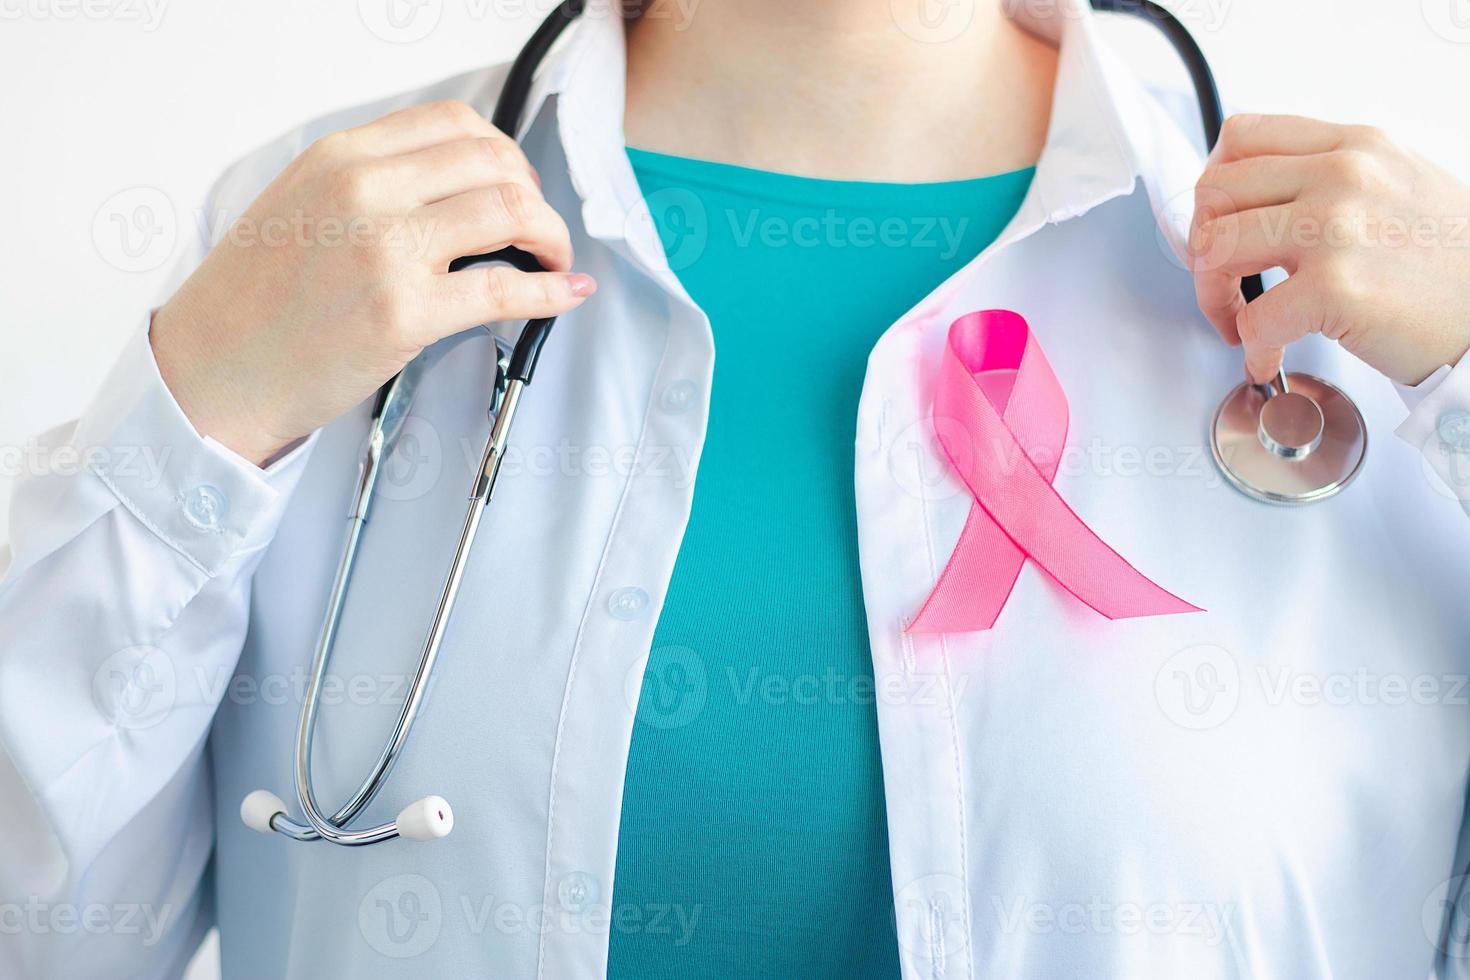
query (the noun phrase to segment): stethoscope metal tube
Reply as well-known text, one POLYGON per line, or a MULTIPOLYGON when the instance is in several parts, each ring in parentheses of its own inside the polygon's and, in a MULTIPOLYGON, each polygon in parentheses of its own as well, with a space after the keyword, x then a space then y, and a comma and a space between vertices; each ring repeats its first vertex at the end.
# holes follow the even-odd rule
POLYGON ((394 766, 419 711, 462 580, 463 571, 485 510, 491 498, 524 382, 508 378, 509 355, 497 342, 498 362, 489 415, 492 420, 452 559, 407 697, 389 739, 374 766, 347 803, 329 817, 323 814, 313 792, 312 750, 321 697, 362 532, 366 525, 380 468, 396 440, 424 366, 421 359, 409 365, 388 387, 378 400, 349 517, 347 540, 332 586, 327 611, 317 645, 298 729, 294 769, 298 801, 306 820, 305 824, 287 818, 280 800, 262 789, 247 797, 241 811, 248 824, 299 840, 323 839, 346 846, 359 846, 403 836, 430 838, 448 834, 453 822, 452 810, 442 797, 427 797, 413 803, 393 821, 354 831, 341 829, 374 798, 394 766))
MULTIPOLYGON (((301 841, 322 840, 345 846, 361 846, 401 837, 429 840, 447 835, 453 827, 453 810, 441 796, 427 796, 407 806, 394 820, 354 831, 345 828, 378 794, 402 751, 420 709, 462 581, 464 569, 485 510, 493 494, 512 425, 524 389, 531 381, 542 347, 556 320, 550 316, 525 323, 512 350, 504 350, 497 340, 497 373, 489 413, 492 423, 474 480, 458 540, 408 694, 392 733, 370 772, 345 804, 327 816, 314 795, 312 773, 314 734, 324 685, 363 528, 367 521, 381 467, 397 442, 428 359, 421 354, 381 389, 375 401, 364 457, 351 508, 346 542, 333 582, 298 726, 294 764, 296 792, 305 823, 290 819, 280 798, 265 790, 255 790, 241 802, 241 818, 251 828, 301 841)), ((564 29, 583 12, 586 0, 564 0, 537 29, 514 63, 491 120, 504 133, 516 135, 537 65, 564 29)), ((482 262, 503 261, 529 272, 543 269, 534 257, 512 246, 495 253, 462 257, 449 265, 451 272, 482 262)))

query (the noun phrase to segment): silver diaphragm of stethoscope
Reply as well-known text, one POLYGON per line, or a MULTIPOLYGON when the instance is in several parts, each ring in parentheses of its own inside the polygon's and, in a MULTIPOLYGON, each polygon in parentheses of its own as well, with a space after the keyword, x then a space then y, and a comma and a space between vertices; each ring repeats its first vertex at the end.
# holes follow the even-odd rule
POLYGON ((1279 372, 1269 385, 1239 384, 1227 394, 1214 415, 1211 428, 1211 450, 1219 469, 1232 485, 1252 498, 1278 504, 1303 504, 1327 499, 1344 489, 1360 471, 1366 455, 1367 435, 1364 419, 1352 400, 1337 387, 1310 374, 1279 372))
MULTIPOLYGON (((1222 473, 1233 486, 1254 499, 1278 504, 1302 504, 1328 499, 1346 487, 1361 469, 1368 445, 1364 419, 1350 398, 1338 388, 1309 374, 1279 372, 1269 385, 1240 384, 1228 393, 1213 418, 1211 429, 1212 454, 1222 473)), ((1186 27, 1160 4, 1144 0, 1089 0, 1094 9, 1137 15, 1157 26, 1171 42, 1188 69, 1198 101, 1207 150, 1217 146, 1225 116, 1222 101, 1208 61, 1186 27)), ((1264 293, 1261 275, 1244 276, 1240 291, 1248 303, 1264 293)))

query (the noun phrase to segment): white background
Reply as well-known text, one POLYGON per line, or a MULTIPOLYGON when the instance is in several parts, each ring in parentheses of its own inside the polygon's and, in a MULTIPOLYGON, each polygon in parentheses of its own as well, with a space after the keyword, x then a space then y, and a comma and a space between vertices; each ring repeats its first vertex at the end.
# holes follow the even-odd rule
MULTIPOLYGON (((150 253, 134 263, 121 252, 116 217, 143 201, 169 200, 184 231, 195 219, 192 210, 221 168, 295 124, 338 107, 382 96, 511 56, 551 0, 252 0, 229 5, 211 0, 0 0, 0 339, 0 539, 6 534, 9 482, 27 463, 18 451, 29 435, 78 414, 125 339, 157 297, 168 263, 150 253), (386 16, 390 9, 408 28, 395 30, 386 16)), ((1464 98, 1470 89, 1470 0, 1165 0, 1193 31, 1211 58, 1227 103, 1252 110, 1288 112, 1381 125, 1406 144, 1470 177, 1470 131, 1464 98)), ((1183 84, 1184 77, 1167 45, 1144 27, 1110 20, 1108 30, 1125 45, 1139 71, 1154 82, 1183 84)), ((930 13, 977 0, 892 0, 895 7, 931 4, 930 13)), ((199 979, 215 974, 208 948, 194 970, 199 979)), ((683 10, 697 12, 698 0, 681 0, 683 10)))

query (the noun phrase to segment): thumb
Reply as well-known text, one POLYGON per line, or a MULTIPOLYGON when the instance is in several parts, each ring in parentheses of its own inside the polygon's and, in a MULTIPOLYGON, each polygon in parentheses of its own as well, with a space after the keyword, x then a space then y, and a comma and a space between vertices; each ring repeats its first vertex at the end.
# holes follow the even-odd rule
POLYGON ((1244 348, 1247 374, 1253 383, 1262 384, 1273 378, 1282 366, 1285 346, 1314 331, 1313 324, 1320 322, 1320 317, 1313 309, 1313 296, 1296 279, 1288 279, 1243 307, 1236 316, 1236 326, 1244 348))

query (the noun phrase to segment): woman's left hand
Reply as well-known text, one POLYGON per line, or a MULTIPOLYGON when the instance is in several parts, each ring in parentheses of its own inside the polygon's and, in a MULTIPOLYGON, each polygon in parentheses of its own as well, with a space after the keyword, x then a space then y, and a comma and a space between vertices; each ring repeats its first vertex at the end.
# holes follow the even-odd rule
POLYGON ((1284 346, 1310 333, 1321 333, 1395 381, 1414 385, 1443 364, 1455 364, 1470 346, 1470 188, 1370 127, 1336 125, 1297 116, 1239 116, 1230 118, 1197 186, 1190 245, 1199 306, 1229 344, 1244 344, 1247 372, 1257 384, 1269 380, 1281 366, 1284 346), (1280 266, 1290 277, 1247 306, 1240 293, 1240 278, 1280 266))

